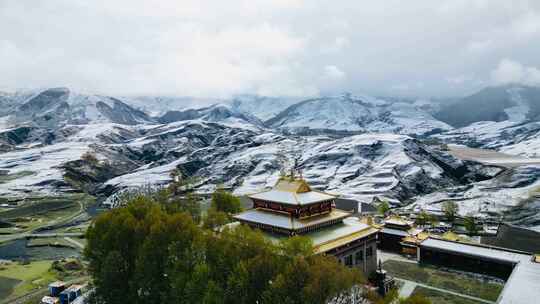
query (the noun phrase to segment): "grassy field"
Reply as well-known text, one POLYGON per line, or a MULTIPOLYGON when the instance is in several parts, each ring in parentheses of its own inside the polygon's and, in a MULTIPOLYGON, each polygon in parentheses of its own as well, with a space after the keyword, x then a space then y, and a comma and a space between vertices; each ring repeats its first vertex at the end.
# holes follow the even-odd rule
POLYGON ((422 266, 415 263, 402 262, 393 260, 384 262, 383 267, 391 275, 400 278, 456 292, 484 299, 494 301, 497 299, 502 290, 504 285, 467 276, 468 275, 450 272, 442 270, 429 266, 422 266))
POLYGON ((34 238, 29 240, 27 244, 28 247, 51 246, 58 247, 78 248, 73 245, 73 244, 61 237, 52 237, 48 238, 34 238))
POLYGON ((5 219, 11 219, 34 216, 42 214, 47 214, 51 212, 69 208, 74 207, 78 205, 76 201, 68 199, 60 199, 48 198, 50 199, 37 200, 33 202, 29 202, 24 204, 23 206, 6 211, 0 212, 0 218, 5 219))
POLYGON ((82 208, 90 206, 95 203, 95 198, 84 194, 69 194, 71 195, 38 197, 30 197, 25 199, 21 206, 3 211, 0 211, 0 219, 10 222, 15 227, 0 228, 0 235, 20 233, 33 230, 42 227, 67 221, 79 214, 82 208))
POLYGON ((18 296, 23 295, 35 289, 46 287, 51 282, 56 280, 56 274, 50 270, 53 261, 35 261, 37 262, 32 262, 26 265, 22 265, 14 262, 7 265, 2 265, 0 268, 0 277, 19 281, 19 283, 14 286, 10 296, 18 296))
POLYGON ((3 277, 0 276, 0 299, 4 299, 8 297, 13 291, 14 287, 22 281, 15 279, 11 278, 3 277))
POLYGON ((413 295, 419 294, 431 300, 432 303, 441 304, 482 304, 482 302, 476 301, 469 299, 453 295, 422 287, 416 287, 414 291, 413 290, 413 295))

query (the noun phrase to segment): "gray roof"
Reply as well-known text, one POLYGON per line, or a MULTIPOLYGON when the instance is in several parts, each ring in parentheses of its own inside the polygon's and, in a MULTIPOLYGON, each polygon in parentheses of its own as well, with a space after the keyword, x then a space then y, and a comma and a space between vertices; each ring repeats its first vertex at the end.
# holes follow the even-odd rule
POLYGON ((394 235, 400 236, 404 237, 409 235, 407 231, 395 229, 389 228, 384 227, 383 229, 382 227, 381 233, 389 234, 394 235))
POLYGON ((540 299, 540 263, 533 262, 531 255, 503 249, 504 248, 478 246, 430 238, 421 243, 421 247, 425 247, 430 248, 459 253, 471 256, 481 257, 511 263, 516 265, 505 285, 503 290, 499 297, 497 303, 502 304, 507 304, 530 303, 537 302, 532 299, 540 299))
POLYGON ((316 191, 312 191, 301 193, 297 193, 289 191, 284 191, 273 189, 266 191, 249 195, 249 197, 255 199, 259 199, 265 201, 281 203, 293 205, 305 205, 325 201, 331 200, 335 199, 335 196, 316 191))
POLYGON ((421 243, 421 247, 424 247, 441 250, 450 252, 454 252, 469 256, 478 257, 514 264, 519 262, 524 258, 530 258, 530 255, 516 252, 496 247, 483 246, 471 244, 461 243, 451 241, 432 238, 428 238, 421 243))
POLYGON ((301 219, 294 218, 287 214, 278 212, 256 208, 254 209, 250 209, 234 216, 234 218, 240 221, 255 223, 258 223, 275 227, 291 230, 299 229, 323 223, 328 221, 346 218, 351 214, 349 213, 338 209, 334 209, 329 213, 317 216, 301 219))

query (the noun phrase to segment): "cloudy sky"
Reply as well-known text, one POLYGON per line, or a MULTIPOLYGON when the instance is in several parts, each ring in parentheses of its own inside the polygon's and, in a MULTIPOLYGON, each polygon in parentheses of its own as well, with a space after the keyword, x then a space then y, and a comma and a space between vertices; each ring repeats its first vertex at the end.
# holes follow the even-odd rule
POLYGON ((499 0, 398 1, 318 0, 226 0, 207 1, 169 0, 154 1, 144 0, 0 0, 0 89, 66 86, 80 91, 113 94, 185 95, 207 97, 223 97, 243 93, 301 96, 336 93, 344 91, 382 95, 417 96, 444 96, 463 95, 483 86, 512 82, 540 85, 540 1, 499 0))

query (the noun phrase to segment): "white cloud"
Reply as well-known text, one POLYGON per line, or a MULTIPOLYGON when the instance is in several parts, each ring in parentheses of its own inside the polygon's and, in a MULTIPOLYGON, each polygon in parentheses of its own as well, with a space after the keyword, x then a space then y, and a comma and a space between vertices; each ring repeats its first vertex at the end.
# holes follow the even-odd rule
POLYGON ((468 43, 466 49, 468 52, 475 53, 481 53, 488 52, 493 49, 495 43, 491 40, 484 40, 482 41, 472 41, 468 43))
MULTIPOLYGON (((540 39, 533 39, 539 30, 540 2, 531 0, 453 0, 437 2, 426 0, 406 2, 396 0, 365 2, 342 0, 339 5, 328 1, 282 0, 229 0, 162 0, 158 2, 143 0, 57 0, 43 1, 21 0, 0 0, 0 88, 69 86, 75 89, 112 94, 166 94, 222 97, 238 93, 253 93, 279 95, 308 95, 346 91, 377 94, 406 92, 412 95, 458 95, 467 88, 446 79, 448 75, 489 75, 494 65, 511 54, 513 60, 540 67, 540 39), (406 84, 408 90, 397 90, 391 84, 406 84)), ((529 79, 535 79, 537 70, 523 67, 523 73, 529 79)), ((489 81, 488 76, 473 82, 489 81)))
POLYGON ((335 80, 340 80, 346 77, 346 73, 334 65, 328 65, 324 67, 324 73, 325 77, 335 80))
POLYGON ((496 69, 492 71, 491 78, 494 84, 504 84, 515 83, 529 85, 540 85, 540 71, 538 68, 525 66, 518 62, 508 59, 503 59, 498 65, 496 69))
POLYGON ((518 35, 527 37, 535 35, 540 33, 540 15, 538 12, 530 11, 517 18, 512 25, 513 29, 518 35))

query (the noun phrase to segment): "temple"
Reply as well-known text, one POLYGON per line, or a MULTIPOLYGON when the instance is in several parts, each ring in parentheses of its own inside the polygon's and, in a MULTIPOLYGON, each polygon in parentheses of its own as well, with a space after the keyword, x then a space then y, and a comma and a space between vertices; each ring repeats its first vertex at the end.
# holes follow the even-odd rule
POLYGON ((377 269, 377 229, 365 223, 361 223, 357 218, 351 216, 351 212, 335 209, 335 200, 337 196, 312 189, 303 178, 295 178, 292 173, 291 176, 284 176, 279 179, 273 188, 247 196, 253 201, 253 208, 233 216, 238 222, 263 231, 267 237, 276 240, 296 235, 306 236, 312 240, 316 254, 329 254, 334 256, 347 266, 360 268, 364 273, 369 274, 377 269))

